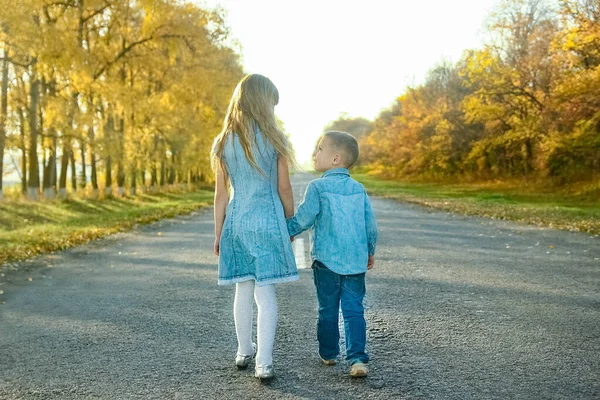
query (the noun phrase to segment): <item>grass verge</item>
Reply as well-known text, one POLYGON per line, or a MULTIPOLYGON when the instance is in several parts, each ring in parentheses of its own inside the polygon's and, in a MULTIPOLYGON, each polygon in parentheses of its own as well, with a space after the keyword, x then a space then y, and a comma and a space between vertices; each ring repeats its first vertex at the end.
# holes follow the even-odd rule
POLYGON ((145 224, 182 214, 186 214, 212 203, 213 192, 204 190, 193 192, 165 192, 150 194, 143 194, 133 197, 110 198, 101 200, 75 199, 64 201, 0 201, 0 265, 8 262, 22 260, 44 253, 60 250, 117 232, 129 230, 137 224, 145 224))
POLYGON ((497 219, 508 220, 565 230, 587 232, 596 235, 600 234, 600 201, 597 197, 572 195, 507 184, 449 184, 427 183, 409 183, 383 180, 364 174, 353 174, 354 178, 363 184, 370 194, 422 205, 465 215, 473 215, 497 219))

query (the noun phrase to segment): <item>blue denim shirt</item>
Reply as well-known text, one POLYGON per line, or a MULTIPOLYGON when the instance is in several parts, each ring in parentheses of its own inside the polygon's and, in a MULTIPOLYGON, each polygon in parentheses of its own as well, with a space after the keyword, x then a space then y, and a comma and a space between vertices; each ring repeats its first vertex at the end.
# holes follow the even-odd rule
POLYGON ((312 227, 313 235, 313 242, 311 250, 311 257, 313 261, 318 260, 334 272, 341 275, 349 275, 367 272, 368 256, 375 253, 377 237, 377 226, 373 210, 368 196, 363 186, 350 177, 348 170, 344 168, 336 168, 326 172, 318 179, 311 181, 307 187, 304 197, 294 217, 287 219, 287 224, 290 235, 295 236, 312 227))

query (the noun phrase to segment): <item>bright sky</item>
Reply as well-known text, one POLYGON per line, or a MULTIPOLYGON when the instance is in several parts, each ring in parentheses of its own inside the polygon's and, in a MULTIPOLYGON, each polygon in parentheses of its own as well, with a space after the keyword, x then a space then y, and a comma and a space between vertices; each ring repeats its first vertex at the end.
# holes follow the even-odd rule
POLYGON ((219 4, 228 11, 227 21, 233 36, 241 44, 244 68, 247 73, 260 73, 270 78, 279 89, 281 101, 275 110, 290 134, 300 163, 309 160, 315 142, 325 126, 344 112, 351 116, 372 119, 383 109, 388 108, 407 86, 421 84, 427 72, 444 58, 455 63, 465 49, 480 48, 486 36, 484 22, 498 0, 301 0, 196 0, 211 7, 219 4))

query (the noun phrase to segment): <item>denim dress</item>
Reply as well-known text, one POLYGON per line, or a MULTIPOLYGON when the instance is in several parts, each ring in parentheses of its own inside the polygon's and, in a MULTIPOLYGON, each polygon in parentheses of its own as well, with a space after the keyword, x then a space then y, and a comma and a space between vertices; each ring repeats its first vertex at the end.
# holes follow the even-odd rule
POLYGON ((242 147, 236 134, 229 135, 223 151, 223 156, 232 189, 231 199, 226 209, 226 215, 220 241, 218 285, 232 284, 254 279, 258 286, 298 280, 298 273, 286 223, 283 206, 278 193, 278 157, 273 147, 257 128, 252 148, 256 162, 264 174, 252 167, 246 158, 242 147))

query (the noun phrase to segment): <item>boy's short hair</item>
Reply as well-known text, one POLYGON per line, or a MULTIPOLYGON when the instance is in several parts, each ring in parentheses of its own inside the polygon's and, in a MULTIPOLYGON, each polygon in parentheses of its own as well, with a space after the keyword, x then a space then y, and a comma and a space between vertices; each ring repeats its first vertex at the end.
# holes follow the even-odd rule
POLYGON ((333 146, 344 153, 343 160, 345 164, 345 168, 349 168, 357 162, 359 155, 359 148, 358 143, 355 137, 350 134, 346 132, 340 131, 327 131, 324 133, 324 137, 328 137, 332 142, 333 146))

